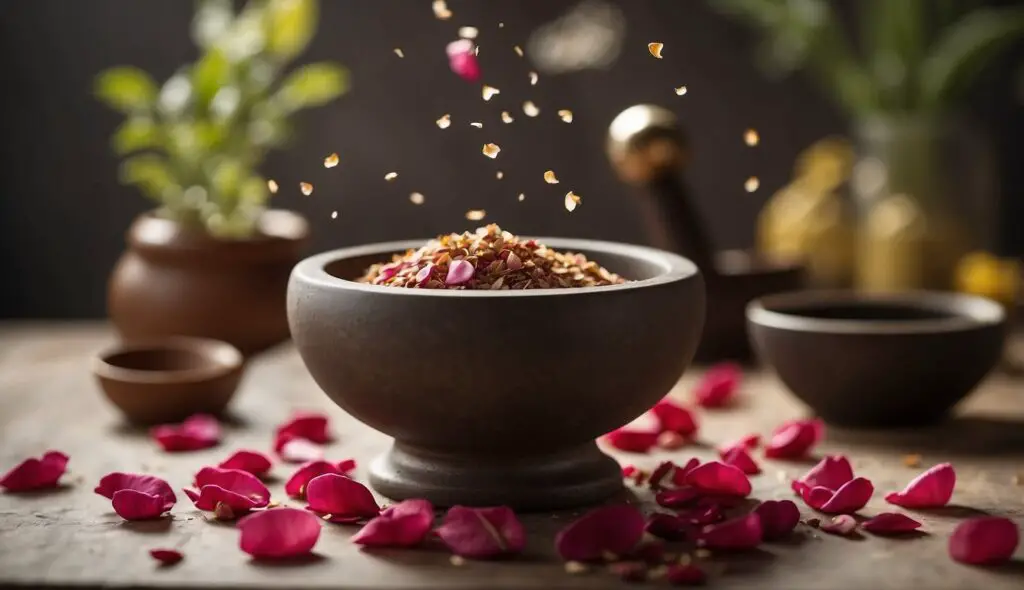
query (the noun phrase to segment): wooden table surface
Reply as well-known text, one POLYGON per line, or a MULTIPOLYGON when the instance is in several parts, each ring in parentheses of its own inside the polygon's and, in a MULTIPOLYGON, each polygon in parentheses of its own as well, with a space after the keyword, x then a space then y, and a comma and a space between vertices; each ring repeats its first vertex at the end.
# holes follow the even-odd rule
MULTIPOLYGON (((355 529, 326 525, 316 549, 318 558, 297 564, 278 565, 253 562, 238 549, 238 533, 231 526, 207 520, 181 493, 170 519, 130 524, 112 513, 109 501, 91 491, 102 475, 115 470, 154 473, 181 489, 200 466, 217 463, 237 447, 269 450, 272 429, 296 409, 325 409, 338 440, 329 447, 328 459, 357 458, 357 478, 364 478, 363 466, 386 447, 388 439, 344 414, 322 395, 289 345, 253 362, 232 407, 235 418, 220 447, 193 453, 163 455, 145 434, 127 428, 101 396, 89 373, 90 355, 114 340, 105 324, 0 324, 0 471, 5 471, 25 457, 58 448, 72 457, 62 490, 29 495, 0 494, 0 586, 182 588, 511 588, 619 588, 627 585, 601 570, 573 576, 566 573, 553 551, 553 536, 575 513, 523 515, 529 543, 521 558, 503 562, 470 562, 456 568, 443 552, 427 550, 364 551, 347 540, 355 529), (177 547, 186 559, 172 568, 157 568, 146 552, 153 547, 177 547)), ((763 545, 756 553, 711 556, 712 588, 1024 588, 1024 549, 1008 566, 984 569, 955 564, 947 557, 947 536, 959 520, 980 511, 1024 521, 1024 407, 1024 381, 996 373, 961 408, 954 420, 933 429, 882 434, 831 431, 818 453, 848 453, 858 474, 872 478, 877 491, 863 515, 894 509, 881 499, 885 492, 901 488, 923 468, 950 460, 959 472, 953 508, 913 515, 924 523, 925 537, 902 540, 867 537, 858 541, 830 536, 801 525, 793 542, 763 545), (920 468, 907 468, 900 458, 913 452, 924 457, 920 468)), ((714 446, 753 432, 767 434, 777 423, 805 412, 770 375, 751 372, 744 383, 742 405, 734 410, 702 413, 701 441, 708 446, 642 456, 619 456, 621 460, 650 468, 663 459, 712 458, 714 446)), ((806 471, 806 465, 760 460, 766 473, 753 478, 754 496, 760 499, 792 498, 788 480, 806 471)), ((272 494, 289 505, 301 505, 286 499, 281 486, 293 467, 275 464, 272 494)), ((684 396, 698 371, 693 369, 675 392, 684 396)), ((655 508, 648 495, 641 494, 648 508, 655 508)), ((666 588, 664 579, 646 585, 666 588)), ((798 501, 806 518, 812 512, 798 501)))

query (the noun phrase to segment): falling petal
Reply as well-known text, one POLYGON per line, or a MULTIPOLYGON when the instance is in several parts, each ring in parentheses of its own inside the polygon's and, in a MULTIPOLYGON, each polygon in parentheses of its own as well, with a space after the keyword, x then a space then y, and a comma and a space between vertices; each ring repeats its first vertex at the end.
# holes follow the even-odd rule
POLYGON ((681 86, 679 87, 675 87, 674 90, 675 94, 679 96, 685 95, 688 91, 688 90, 686 86, 681 86))
POLYGON ((565 195, 564 202, 565 209, 569 212, 573 212, 576 208, 581 202, 581 198, 577 195, 571 191, 565 195))
POLYGON ((573 120, 573 115, 572 111, 565 109, 558 111, 558 114, 562 121, 566 123, 571 123, 573 120))
POLYGON ((465 214, 465 219, 472 221, 479 221, 483 219, 486 215, 486 211, 481 209, 477 210, 468 210, 465 214))
POLYGON ((499 153, 501 149, 499 146, 493 143, 488 143, 483 146, 482 150, 482 154, 492 159, 496 158, 499 153))
POLYGON ((648 48, 651 55, 655 58, 662 59, 662 50, 665 44, 657 42, 653 42, 648 44, 648 48))
POLYGON ((303 195, 308 196, 312 194, 314 189, 313 185, 309 183, 305 182, 300 182, 299 184, 300 190, 303 195))
POLYGON ((423 194, 416 192, 412 192, 409 197, 410 202, 416 205, 421 205, 425 202, 425 198, 423 194))
POLYGON ((396 55, 400 58, 405 58, 404 53, 401 48, 394 48, 393 50, 396 55))
POLYGON ((459 27, 458 34, 459 37, 465 39, 476 39, 479 33, 478 29, 476 27, 468 26, 459 27))
POLYGON ((528 73, 528 75, 529 81, 531 86, 535 86, 539 79, 538 73, 532 71, 528 73))
POLYGON ((438 20, 448 20, 454 15, 448 8, 445 0, 434 0, 432 4, 433 13, 438 20))
POLYGON ((551 184, 558 184, 559 182, 553 170, 549 170, 543 173, 544 179, 546 183, 551 184))
POLYGON ((753 147, 759 145, 759 135, 757 131, 753 129, 747 129, 744 133, 744 141, 747 146, 753 147))
POLYGON ((539 115, 539 108, 531 101, 525 101, 522 107, 525 114, 530 117, 535 117, 539 115))
POLYGON ((502 121, 507 124, 513 122, 514 118, 510 115, 508 111, 502 111, 501 116, 502 121))
POLYGON ((324 159, 324 164, 323 162, 325 168, 332 168, 337 166, 339 162, 339 157, 337 153, 332 153, 324 159))
POLYGON ((268 189, 271 194, 276 194, 280 188, 278 184, 275 180, 271 179, 267 181, 267 185, 268 189))
POLYGON ((496 88, 486 85, 482 86, 482 96, 483 100, 488 101, 495 95, 500 94, 500 90, 496 88))
POLYGON ((751 176, 745 181, 744 185, 744 189, 749 193, 755 192, 759 188, 760 184, 759 179, 755 176, 751 176))
POLYGON ((446 129, 450 126, 451 122, 450 116, 449 114, 445 114, 435 122, 440 129, 446 129))

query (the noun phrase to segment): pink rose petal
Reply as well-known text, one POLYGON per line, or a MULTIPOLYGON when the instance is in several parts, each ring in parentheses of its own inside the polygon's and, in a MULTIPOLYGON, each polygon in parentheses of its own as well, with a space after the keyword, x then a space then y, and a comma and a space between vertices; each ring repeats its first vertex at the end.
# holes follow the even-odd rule
POLYGON ((353 471, 356 468, 357 464, 355 459, 350 458, 341 461, 337 464, 337 468, 341 474, 346 475, 353 471))
MULTIPOLYGON (((333 441, 329 431, 329 422, 327 416, 323 414, 310 412, 297 412, 286 422, 278 427, 276 431, 276 437, 287 435, 296 438, 302 438, 318 444, 325 444, 333 441)), ((280 452, 280 448, 276 447, 276 451, 280 452)))
POLYGON ((470 82, 474 82, 480 79, 481 73, 479 63, 475 54, 475 47, 472 41, 465 39, 460 40, 449 43, 446 48, 446 52, 448 56, 450 69, 462 78, 470 82))
POLYGON ((32 458, 26 459, 6 473, 0 479, 0 486, 8 492, 16 493, 40 489, 57 487, 58 481, 65 472, 69 459, 67 455, 57 451, 47 451, 40 459, 32 458))
POLYGON ((979 517, 964 521, 955 528, 950 538, 948 547, 951 558, 959 562, 974 565, 995 565, 1007 562, 1011 559, 1019 542, 1019 532, 1015 523, 1008 518, 994 517, 979 517))
POLYGON ((697 432, 698 426, 693 414, 686 408, 680 405, 668 398, 664 398, 653 407, 650 411, 659 419, 661 432, 674 432, 683 436, 689 437, 697 432))
POLYGON ((371 520, 351 538, 353 543, 375 547, 409 547, 417 545, 423 541, 430 531, 434 520, 433 506, 427 500, 414 499, 401 502, 385 509, 376 517, 371 520))
POLYGON ((678 508, 692 504, 699 498, 700 492, 695 488, 687 486, 663 491, 656 494, 655 499, 658 505, 668 508, 678 508))
POLYGON ((256 451, 248 450, 238 450, 217 466, 224 469, 235 469, 245 471, 259 477, 264 475, 271 469, 271 460, 265 455, 256 451))
POLYGON ((155 548, 149 551, 150 555, 162 565, 167 566, 173 565, 181 561, 184 557, 182 553, 174 549, 155 548))
POLYGON ((956 479, 955 471, 952 465, 948 463, 943 463, 932 467, 911 481, 904 490, 887 494, 884 499, 891 504, 907 508, 935 508, 945 506, 950 501, 955 487, 956 479))
POLYGON ((722 363, 709 368, 697 384, 694 390, 695 399, 698 405, 709 408, 717 408, 725 406, 731 402, 742 379, 742 371, 739 366, 733 363, 722 363))
POLYGON ((114 472, 103 477, 93 492, 111 500, 116 513, 127 520, 140 520, 157 518, 171 509, 176 502, 176 497, 170 486, 165 480, 148 475, 114 472))
POLYGON ((646 524, 643 514, 632 505, 611 505, 594 509, 568 525, 557 534, 555 542, 557 552, 565 561, 579 561, 583 562, 601 560, 607 552, 620 556, 631 553, 642 539, 646 524))
POLYGON ((466 260, 458 259, 460 260, 454 260, 450 263, 447 275, 446 274, 445 285, 460 285, 470 280, 473 276, 475 272, 475 268, 473 264, 466 260))
POLYGON ((819 528, 823 531, 832 534, 844 536, 852 535, 858 527, 858 522, 851 516, 846 514, 842 514, 831 519, 831 521, 826 523, 822 523, 819 528))
POLYGON ((715 461, 710 461, 694 468, 686 475, 685 480, 687 484, 704 493, 732 496, 745 497, 750 494, 752 489, 749 479, 741 470, 734 466, 715 461))
POLYGON ((166 510, 164 501, 161 497, 130 489, 115 491, 112 497, 112 507, 117 514, 126 520, 144 520, 160 518, 166 510))
POLYGON ((703 528, 698 538, 698 545, 712 549, 727 550, 741 550, 755 548, 762 542, 763 532, 760 516, 756 512, 752 512, 743 516, 717 524, 708 525, 703 528))
POLYGON ((802 494, 804 490, 816 487, 822 487, 835 491, 854 478, 853 470, 846 456, 836 455, 824 457, 802 477, 791 484, 792 489, 798 494, 802 494))
POLYGON ((220 441, 221 435, 221 428, 215 417, 204 414, 197 414, 188 418, 180 424, 169 424, 153 427, 150 432, 151 436, 160 446, 164 451, 171 452, 193 451, 212 447, 220 441))
POLYGON ((690 538, 694 529, 693 525, 688 518, 666 513, 654 513, 648 519, 645 526, 645 531, 650 534, 661 539, 672 542, 682 541, 690 538))
POLYGON ((668 568, 666 577, 670 584, 680 586, 696 586, 704 584, 707 576, 701 568, 693 564, 678 564, 672 565, 668 568))
POLYGON ((322 460, 324 456, 323 448, 319 445, 309 440, 302 438, 297 437, 289 439, 281 445, 281 449, 279 453, 282 460, 291 463, 304 463, 314 461, 322 460))
POLYGON ((525 534, 524 529, 512 510, 506 506, 483 508, 471 508, 463 506, 453 506, 446 514, 442 524, 437 530, 438 536, 455 555, 478 559, 485 559, 520 553, 525 545, 525 534))
POLYGON ((745 448, 741 447, 736 447, 726 452, 722 457, 724 463, 735 467, 741 470, 744 474, 751 475, 755 475, 761 473, 761 469, 752 458, 745 448))
POLYGON ((660 420, 651 412, 647 412, 626 425, 619 428, 606 435, 606 439, 611 446, 619 450, 630 452, 645 453, 655 446, 661 431, 660 420))
POLYGON ((813 446, 823 438, 825 429, 823 421, 816 419, 808 420, 795 420, 784 423, 775 430, 765 450, 765 457, 776 459, 799 459, 805 457, 813 446))
POLYGON ((216 511, 218 504, 224 504, 237 515, 253 509, 267 506, 270 499, 270 491, 257 477, 248 472, 240 470, 205 467, 195 475, 195 484, 199 489, 198 494, 190 489, 183 490, 200 510, 216 511))
POLYGON ((429 263, 419 270, 414 278, 419 286, 429 281, 435 266, 433 263, 429 263))
POLYGON ((319 520, 309 512, 292 508, 277 508, 272 510, 255 512, 239 520, 237 526, 240 531, 240 546, 241 550, 257 559, 277 559, 302 556, 307 554, 313 549, 320 535, 321 527, 319 520))
POLYGON ((675 486, 686 486, 686 478, 690 472, 700 465, 700 460, 695 457, 691 457, 684 465, 680 466, 677 465, 675 470, 672 475, 672 481, 675 486))
POLYGON ((842 485, 837 491, 822 487, 804 488, 800 495, 808 506, 826 514, 848 514, 856 512, 865 506, 872 496, 874 489, 872 483, 864 478, 858 477, 842 485))
POLYGON ((320 460, 304 464, 289 478, 285 485, 285 491, 288 496, 295 498, 304 498, 306 486, 314 478, 320 475, 331 473, 341 475, 345 474, 336 465, 326 461, 320 460))
POLYGON ((332 522, 349 522, 376 517, 381 511, 371 492, 362 484, 346 476, 333 473, 327 473, 314 478, 307 484, 306 495, 308 504, 307 509, 322 515, 329 515, 332 522))
POLYGON ((882 536, 891 535, 896 535, 915 531, 921 527, 921 523, 901 513, 881 513, 862 523, 861 527, 865 530, 873 534, 882 536))
POLYGON ((769 541, 783 538, 794 530, 800 519, 800 513, 795 503, 789 500, 769 500, 761 503, 755 508, 755 512, 760 516, 763 536, 763 540, 769 541))
POLYGON ((756 449, 760 443, 760 436, 756 434, 746 436, 739 440, 725 445, 719 448, 719 452, 720 456, 723 455, 736 448, 741 448, 749 452, 750 451, 756 449))

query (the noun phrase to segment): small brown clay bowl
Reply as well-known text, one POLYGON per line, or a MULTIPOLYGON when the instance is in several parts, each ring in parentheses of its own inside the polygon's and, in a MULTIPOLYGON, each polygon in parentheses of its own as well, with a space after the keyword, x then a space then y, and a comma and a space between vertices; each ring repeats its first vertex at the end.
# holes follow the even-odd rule
POLYGON ((508 505, 521 510, 542 510, 596 503, 622 490, 620 467, 596 447, 594 439, 637 417, 665 395, 681 377, 697 346, 704 315, 704 285, 696 266, 682 257, 651 248, 595 241, 537 238, 556 250, 578 252, 633 282, 605 287, 503 291, 424 290, 370 285, 355 282, 367 266, 424 243, 419 241, 385 243, 328 252, 303 260, 294 269, 288 291, 288 312, 294 343, 313 378, 336 404, 364 423, 395 438, 393 448, 371 466, 370 483, 383 495, 396 499, 423 497, 439 505, 508 505))
POLYGON ((145 425, 179 421, 195 413, 219 414, 224 410, 236 390, 243 372, 243 358, 240 352, 230 344, 215 340, 186 337, 169 337, 117 345, 99 354, 93 361, 93 372, 106 396, 132 424, 145 425))
POLYGON ((783 383, 822 418, 834 425, 853 428, 874 428, 920 426, 939 421, 995 367, 1001 357, 1006 327, 1004 310, 996 302, 980 297, 954 293, 924 292, 884 295, 859 294, 847 291, 806 291, 768 296, 750 304, 747 311, 754 345, 760 358, 774 369, 783 383))

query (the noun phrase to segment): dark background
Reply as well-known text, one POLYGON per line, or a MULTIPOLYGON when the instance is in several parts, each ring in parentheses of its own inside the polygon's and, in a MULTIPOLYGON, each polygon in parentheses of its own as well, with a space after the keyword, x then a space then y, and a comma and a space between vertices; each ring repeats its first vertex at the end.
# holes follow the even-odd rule
MULTIPOLYGON (((306 113, 299 122, 298 140, 290 149, 273 154, 263 171, 282 185, 275 205, 301 211, 313 222, 315 250, 375 241, 421 237, 468 228, 463 216, 469 208, 485 208, 489 219, 521 234, 578 236, 635 242, 646 241, 633 193, 613 177, 602 151, 606 126, 622 108, 647 101, 671 108, 681 117, 691 136, 697 155, 688 176, 719 247, 749 246, 758 207, 790 178, 794 156, 813 141, 847 127, 840 113, 802 75, 777 83, 766 78, 753 66, 754 35, 696 0, 619 1, 628 21, 623 53, 611 69, 544 77, 532 88, 525 75, 532 67, 512 52, 537 27, 564 14, 575 2, 559 0, 501 1, 448 1, 456 17, 445 23, 433 18, 428 0, 324 0, 318 35, 301 61, 336 59, 351 69, 352 91, 333 105, 306 113), (503 92, 487 104, 480 99, 479 85, 463 83, 448 70, 443 48, 461 25, 478 26, 485 81, 503 92), (561 197, 572 188, 584 201, 573 215, 564 211, 561 197), (496 162, 480 156, 480 144, 497 142, 503 149, 496 162), (645 46, 654 39, 665 42, 665 60, 653 61, 645 46), (760 147, 745 147, 741 134, 750 126, 761 132, 760 147), (537 119, 523 117, 520 104, 530 98, 543 110, 537 119), (325 171, 321 159, 331 151, 341 154, 341 166, 325 171), (758 175, 762 188, 751 196, 742 190, 745 178, 758 175), (443 113, 453 113, 453 127, 441 132, 433 123, 443 113), (576 121, 566 126, 554 113, 563 107, 573 110, 576 121), (541 173, 554 168, 562 184, 545 186, 541 173), (310 198, 299 195, 298 181, 310 181, 317 187, 310 198), (426 204, 416 208, 407 201, 412 190, 426 194, 426 204), (504 126, 497 118, 502 109, 513 113, 517 122, 504 126), (678 98, 671 89, 686 84, 690 93, 678 98), (395 183, 382 180, 389 171, 400 172, 395 183), (485 122, 482 131, 468 126, 473 119, 485 122), (405 50, 404 61, 391 52, 395 46, 405 50)), ((121 119, 91 98, 92 77, 101 69, 118 64, 140 65, 160 81, 197 54, 187 34, 193 3, 182 0, 3 0, 0 11, 0 317, 102 317, 106 278, 123 247, 123 233, 131 219, 151 205, 133 190, 117 183, 117 160, 108 148, 109 135, 121 119)), ((1024 179, 1018 146, 1024 131, 1020 46, 979 83, 967 110, 992 135, 1000 155, 1002 194, 1000 224, 989 239, 1004 255, 1024 252, 1024 179)))

